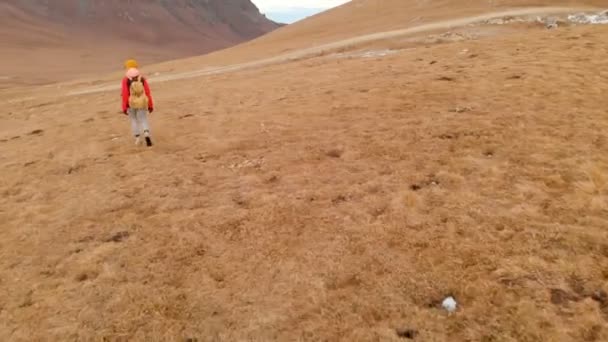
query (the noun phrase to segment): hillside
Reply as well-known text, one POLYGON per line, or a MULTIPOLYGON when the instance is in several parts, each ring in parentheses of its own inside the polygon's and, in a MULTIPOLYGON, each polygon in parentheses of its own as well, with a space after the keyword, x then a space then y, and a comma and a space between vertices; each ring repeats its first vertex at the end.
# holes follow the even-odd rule
POLYGON ((189 70, 203 66, 242 63, 288 53, 301 49, 314 47, 367 34, 416 27, 423 25, 496 12, 545 6, 568 8, 600 7, 607 5, 601 0, 576 1, 572 0, 542 0, 538 1, 518 0, 498 0, 494 1, 480 0, 443 0, 421 1, 383 0, 353 0, 348 3, 305 20, 286 27, 247 43, 209 55, 171 62, 162 65, 159 71, 184 69, 189 70))
POLYGON ((608 99, 608 49, 604 49, 608 28, 608 16, 593 3, 551 2, 569 8, 548 8, 548 1, 493 1, 498 7, 479 1, 417 1, 415 7, 400 7, 405 1, 369 0, 350 4, 247 43, 211 55, 143 67, 149 73, 157 110, 150 116, 155 147, 135 146, 115 90, 118 74, 37 87, 13 87, 0 91, 0 269, 0 340, 265 341, 608 341, 608 99), (305 32, 321 19, 327 23, 323 40, 308 43, 305 32), (357 10, 367 4, 384 5, 385 21, 357 10), (440 304, 449 295, 459 304, 451 315, 440 304), (460 4, 460 10, 438 12, 437 4, 460 4), (354 18, 351 36, 338 23, 347 23, 348 13, 354 18), (409 16, 434 17, 416 25, 403 19, 409 16), (279 58, 286 50, 297 59, 279 58), (273 63, 254 61, 271 58, 273 63))
POLYGON ((41 0, 24 1, 8 0, 0 4, 0 37, 3 43, 3 52, 0 58, 0 75, 36 81, 67 79, 115 70, 127 56, 135 56, 147 63, 201 54, 224 48, 252 39, 276 29, 279 25, 265 18, 249 0, 230 1, 206 0, 150 1, 140 0, 132 1, 112 0, 108 1, 76 0, 45 1, 41 0), (38 70, 31 65, 38 65, 38 70))

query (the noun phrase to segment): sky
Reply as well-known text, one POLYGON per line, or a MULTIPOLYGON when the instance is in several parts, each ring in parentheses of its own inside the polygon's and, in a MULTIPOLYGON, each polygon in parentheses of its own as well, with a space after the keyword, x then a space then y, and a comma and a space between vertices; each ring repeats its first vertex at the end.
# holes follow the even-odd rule
POLYGON ((328 9, 348 2, 350 0, 252 0, 260 10, 263 13, 270 19, 278 22, 287 23, 292 23, 296 21, 323 11, 328 9))

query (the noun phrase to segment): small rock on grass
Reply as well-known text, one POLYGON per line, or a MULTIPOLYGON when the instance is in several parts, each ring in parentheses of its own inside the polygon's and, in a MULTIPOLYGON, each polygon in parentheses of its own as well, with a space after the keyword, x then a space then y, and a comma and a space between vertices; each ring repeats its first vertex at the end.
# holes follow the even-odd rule
POLYGON ((457 307, 457 302, 451 295, 443 300, 442 305, 443 308, 450 313, 452 313, 456 311, 457 307))
POLYGON ((416 338, 418 334, 418 331, 408 328, 399 328, 395 330, 398 337, 406 339, 412 339, 412 340, 416 338))

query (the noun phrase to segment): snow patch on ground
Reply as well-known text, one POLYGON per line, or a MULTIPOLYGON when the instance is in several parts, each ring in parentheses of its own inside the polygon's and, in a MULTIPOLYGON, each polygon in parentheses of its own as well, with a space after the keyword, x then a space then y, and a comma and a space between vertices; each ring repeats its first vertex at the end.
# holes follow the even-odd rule
POLYGON ((574 23, 581 24, 592 24, 590 25, 599 24, 608 24, 608 10, 597 14, 589 14, 581 13, 570 15, 568 16, 568 20, 574 23))
POLYGON ((369 58, 382 57, 394 54, 398 52, 397 50, 385 49, 383 50, 376 50, 366 51, 358 55, 358 57, 365 58, 369 58))
POLYGON ((375 50, 359 51, 344 53, 338 53, 330 55, 329 57, 336 58, 377 58, 392 55, 405 50, 385 49, 380 50, 375 50))
MULTIPOLYGON (((495 18, 483 21, 482 24, 495 25, 503 25, 515 23, 521 23, 530 21, 529 19, 518 17, 507 16, 505 17, 499 18, 495 18)), ((471 24, 470 26, 475 26, 475 24, 471 24)))
POLYGON ((495 18, 483 21, 480 23, 490 25, 503 25, 515 23, 526 23, 537 22, 543 24, 549 28, 555 28, 563 24, 585 25, 608 24, 608 10, 597 13, 577 13, 568 15, 565 17, 555 17, 557 16, 549 17, 545 16, 529 17, 519 17, 507 16, 500 18, 495 18))

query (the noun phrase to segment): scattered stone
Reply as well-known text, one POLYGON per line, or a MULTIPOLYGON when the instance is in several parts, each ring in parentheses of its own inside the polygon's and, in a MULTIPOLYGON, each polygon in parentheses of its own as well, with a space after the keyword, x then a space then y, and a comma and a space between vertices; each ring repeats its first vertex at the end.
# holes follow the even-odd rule
POLYGON ((586 293, 585 288, 585 282, 582 278, 575 274, 572 274, 568 279, 567 281, 569 286, 574 292, 576 294, 580 296, 585 296, 586 293))
POLYGON ((42 270, 38 273, 42 276, 48 277, 53 275, 54 273, 53 269, 49 268, 42 270))
POLYGON ((548 29, 554 29, 558 28, 558 23, 556 18, 549 18, 546 20, 545 27, 548 29))
POLYGON ((434 60, 432 61, 428 64, 433 65, 437 63, 438 62, 434 60))
POLYGON ((89 235, 83 237, 78 240, 77 241, 77 242, 82 243, 84 243, 89 242, 94 240, 94 237, 89 235))
POLYGON ((475 39, 476 35, 472 34, 452 32, 449 31, 444 33, 436 35, 431 35, 426 38, 425 43, 430 44, 446 43, 451 42, 461 41, 475 39))
POLYGON ((448 140, 453 139, 457 137, 457 135, 449 133, 445 133, 440 135, 439 134, 439 138, 444 140, 448 140))
POLYGON ((338 149, 333 149, 328 151, 327 150, 326 154, 328 157, 335 158, 340 158, 342 155, 343 153, 344 152, 338 149))
POLYGON ((591 298, 595 301, 599 303, 601 304, 599 305, 608 305, 608 293, 605 293, 607 292, 603 290, 599 290, 592 293, 591 298))
POLYGON ((32 306, 34 304, 32 296, 33 295, 33 291, 31 289, 24 297, 24 298, 19 306, 19 308, 23 308, 32 306))
POLYGON ((267 179, 267 183, 274 183, 278 182, 279 178, 277 175, 273 175, 267 179))
POLYGON ((418 191, 422 189, 422 187, 421 186, 417 184, 414 184, 410 186, 410 189, 413 191, 418 191))
POLYGON ((455 299, 451 296, 445 298, 442 303, 442 308, 451 313, 455 312, 457 308, 457 303, 455 299))
POLYGON ((75 279, 79 282, 81 282, 86 281, 89 277, 87 273, 85 272, 78 274, 75 279))
POLYGON ((179 119, 183 119, 185 118, 192 117, 195 115, 191 114, 185 114, 187 115, 180 116, 179 119))
POLYGON ((413 329, 405 328, 403 329, 399 328, 395 330, 398 337, 408 339, 415 339, 419 332, 413 329))
POLYGON ((578 301, 579 298, 574 295, 567 292, 561 289, 551 289, 550 292, 551 297, 550 299, 552 304, 557 305, 566 305, 570 301, 578 301))
POLYGON ((207 254, 207 250, 202 246, 198 246, 200 247, 196 248, 195 253, 198 256, 202 257, 206 255, 207 254))
POLYGON ((120 242, 124 240, 130 236, 129 232, 125 231, 120 231, 113 235, 109 238, 104 241, 107 242, 116 242, 116 243, 120 242))
POLYGON ((441 76, 443 77, 440 77, 436 80, 445 81, 454 81, 454 78, 446 76, 441 76))
POLYGON ((84 169, 85 166, 83 165, 75 165, 69 168, 67 173, 68 175, 79 171, 79 170, 84 169))
POLYGON ((248 204, 248 200, 241 194, 235 194, 232 198, 233 202, 236 204, 241 207, 246 207, 248 204))
POLYGON ((41 129, 37 129, 32 131, 28 134, 31 135, 41 135, 44 131, 41 129))
POLYGON ((230 165, 229 168, 232 169, 250 168, 259 169, 263 166, 264 162, 264 157, 259 157, 261 158, 250 160, 246 160, 240 163, 235 163, 230 165))
POLYGON ((583 330, 582 336, 583 336, 584 341, 599 341, 602 330, 602 326, 600 325, 595 324, 588 329, 583 330))
POLYGON ((514 22, 523 22, 524 20, 520 18, 516 18, 511 16, 506 16, 502 18, 495 18, 487 20, 484 22, 485 24, 496 25, 503 25, 508 24, 514 22))
POLYGON ((472 110, 472 107, 467 107, 469 106, 462 107, 458 106, 450 110, 450 112, 461 113, 467 112, 472 110))
POLYGON ((347 197, 343 195, 340 195, 338 196, 331 201, 333 202, 331 203, 336 204, 348 201, 347 200, 347 197))

